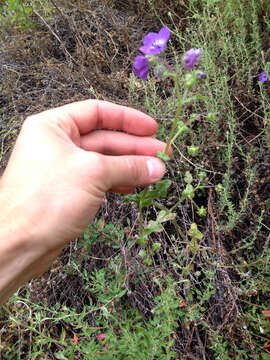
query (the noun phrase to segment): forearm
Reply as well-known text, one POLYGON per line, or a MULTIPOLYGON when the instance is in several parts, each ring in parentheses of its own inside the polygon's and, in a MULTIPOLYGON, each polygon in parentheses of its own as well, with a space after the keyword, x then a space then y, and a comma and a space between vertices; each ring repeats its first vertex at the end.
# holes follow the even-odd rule
MULTIPOLYGON (((20 210, 12 205, 12 199, 9 198, 1 188, 0 193, 0 205, 1 209, 0 218, 0 297, 0 304, 2 304, 22 285, 30 279, 35 276, 35 263, 39 260, 40 255, 35 247, 31 238, 31 233, 26 228, 25 219, 22 212, 20 215, 20 210)), ((14 203, 17 201, 14 198, 14 203)))

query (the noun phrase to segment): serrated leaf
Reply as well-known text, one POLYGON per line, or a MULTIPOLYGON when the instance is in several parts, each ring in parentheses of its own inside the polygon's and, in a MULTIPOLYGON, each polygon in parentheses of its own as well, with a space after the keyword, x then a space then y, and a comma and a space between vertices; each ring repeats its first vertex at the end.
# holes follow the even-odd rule
POLYGON ((187 199, 191 199, 190 200, 194 198, 195 194, 194 193, 194 188, 191 184, 187 184, 186 188, 182 191, 182 196, 187 199))
POLYGON ((188 184, 191 184, 193 180, 192 174, 188 171, 185 173, 184 181, 188 184))
POLYGON ((160 223, 172 220, 175 218, 176 214, 175 213, 171 213, 168 211, 162 210, 158 213, 157 220, 160 223))
POLYGON ((157 153, 157 157, 165 162, 170 160, 170 157, 168 156, 169 155, 163 152, 159 151, 157 153))
POLYGON ((141 205, 143 207, 148 207, 152 205, 152 199, 150 198, 148 199, 146 199, 142 200, 141 205))
POLYGON ((130 195, 125 195, 125 200, 127 203, 134 202, 137 204, 139 204, 140 200, 140 196, 139 195, 141 194, 128 194, 130 195))
POLYGON ((157 221, 150 220, 146 227, 143 231, 144 236, 145 235, 149 235, 154 232, 162 232, 163 230, 163 226, 157 221))
POLYGON ((167 179, 161 181, 157 183, 156 183, 155 187, 158 192, 159 196, 163 198, 164 197, 166 197, 168 189, 169 188, 171 184, 171 180, 167 179))

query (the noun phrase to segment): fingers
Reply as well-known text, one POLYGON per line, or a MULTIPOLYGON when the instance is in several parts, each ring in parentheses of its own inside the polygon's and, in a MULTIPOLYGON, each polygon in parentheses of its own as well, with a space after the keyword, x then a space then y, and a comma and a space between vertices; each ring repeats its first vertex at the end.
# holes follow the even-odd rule
POLYGON ((157 122, 149 116, 137 110, 125 106, 119 105, 104 101, 92 100, 84 100, 86 101, 77 102, 59 107, 55 109, 49 110, 43 113, 48 116, 48 118, 56 117, 62 119, 68 118, 75 123, 81 135, 82 134, 86 134, 95 129, 108 129, 121 130, 128 133, 141 136, 150 136, 155 133, 157 129, 157 122))
MULTIPOLYGON (((166 144, 156 139, 149 137, 140 137, 114 131, 104 131, 93 131, 92 133, 82 136, 80 146, 83 150, 97 152, 102 154, 113 155, 137 155, 156 156, 157 152, 165 149, 166 144)), ((170 156, 172 153, 172 149, 170 149, 169 154, 170 156)))
POLYGON ((124 188, 128 191, 132 188, 153 183, 161 179, 165 172, 165 164, 159 159, 154 157, 140 156, 102 156, 103 172, 101 177, 103 181, 104 190, 107 191, 111 189, 118 191, 124 188))

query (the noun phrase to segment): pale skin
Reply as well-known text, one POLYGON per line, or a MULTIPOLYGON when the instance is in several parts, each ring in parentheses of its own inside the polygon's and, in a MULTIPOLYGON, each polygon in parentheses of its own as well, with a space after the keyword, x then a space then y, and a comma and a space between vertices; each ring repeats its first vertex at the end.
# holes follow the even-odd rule
POLYGON ((26 119, 17 140, 6 169, 0 180, 0 305, 23 284, 46 271, 67 243, 79 236, 93 219, 104 199, 105 193, 109 191, 128 193, 133 191, 138 186, 154 183, 163 177, 165 170, 163 162, 156 158, 157 151, 163 151, 166 144, 151 137, 157 131, 157 124, 151 117, 137 110, 103 101, 86 100, 46 111, 32 116, 26 119))

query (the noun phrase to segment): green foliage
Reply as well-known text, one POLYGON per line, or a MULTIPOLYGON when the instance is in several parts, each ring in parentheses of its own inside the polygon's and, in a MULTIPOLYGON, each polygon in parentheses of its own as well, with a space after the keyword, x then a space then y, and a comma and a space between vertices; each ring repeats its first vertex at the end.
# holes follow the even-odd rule
POLYGON ((152 205, 153 201, 153 200, 160 199, 164 197, 166 197, 167 191, 171 184, 171 180, 167 179, 166 179, 156 183, 153 187, 155 188, 152 190, 146 191, 144 190, 139 193, 135 194, 127 195, 125 198, 127 202, 134 202, 142 208, 145 207, 152 205))
POLYGON ((22 31, 30 28, 34 26, 35 24, 32 18, 33 9, 31 5, 28 1, 18 0, 7 0, 4 8, 4 12, 6 12, 8 16, 6 20, 3 16, 1 20, 3 22, 5 21, 7 25, 8 21, 9 22, 20 30, 22 31))
MULTIPOLYGON (((86 288, 90 293, 94 293, 100 306, 86 305, 79 315, 72 309, 66 306, 53 308, 33 303, 26 298, 15 297, 16 301, 22 303, 21 309, 13 309, 21 315, 15 318, 10 310, 9 313, 10 332, 17 327, 24 330, 24 334, 31 333, 35 340, 32 347, 27 352, 27 359, 47 358, 45 353, 52 348, 57 349, 54 353, 55 359, 75 359, 80 355, 87 359, 129 359, 174 359, 176 354, 172 349, 175 341, 173 335, 177 326, 178 314, 178 299, 173 281, 170 277, 162 284, 156 279, 161 291, 159 296, 155 297, 155 306, 152 311, 153 316, 146 321, 137 309, 131 306, 125 298, 126 291, 120 277, 116 279, 107 268, 93 273, 89 278, 80 273, 86 280, 86 288), (53 324, 59 328, 59 337, 52 339, 48 325, 53 324), (90 313, 96 313, 96 326, 90 326, 86 320, 90 313), (120 299, 122 303, 120 312, 116 312, 120 299), (68 333, 67 329, 73 329, 68 333)), ((10 344, 4 355, 7 359, 24 357, 24 350, 20 347, 19 342, 10 344)))

